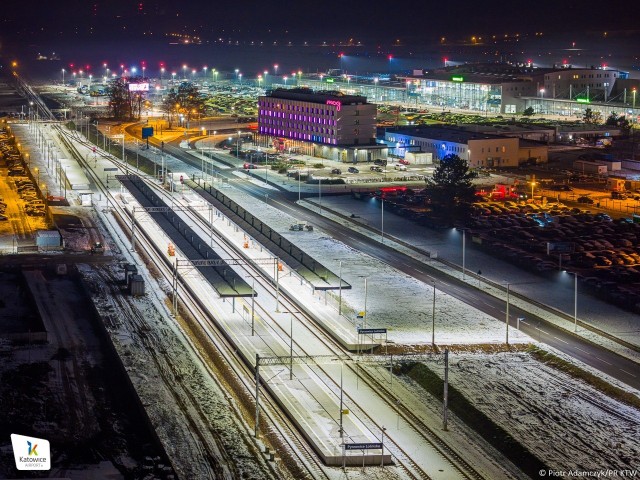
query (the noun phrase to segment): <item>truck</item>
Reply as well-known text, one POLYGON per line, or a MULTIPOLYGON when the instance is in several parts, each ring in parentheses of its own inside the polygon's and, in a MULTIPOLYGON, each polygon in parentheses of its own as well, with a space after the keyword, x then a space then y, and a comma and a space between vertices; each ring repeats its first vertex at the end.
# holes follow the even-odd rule
POLYGON ((91 254, 103 254, 104 252, 104 247, 102 243, 100 242, 94 242, 91 247, 91 254))

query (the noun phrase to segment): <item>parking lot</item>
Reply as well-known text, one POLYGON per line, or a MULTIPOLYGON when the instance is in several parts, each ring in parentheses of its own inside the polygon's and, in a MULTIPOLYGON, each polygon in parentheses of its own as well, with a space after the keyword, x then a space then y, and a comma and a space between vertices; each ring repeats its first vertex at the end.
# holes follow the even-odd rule
POLYGON ((11 249, 15 249, 22 239, 31 239, 35 230, 46 228, 46 202, 29 173, 26 167, 23 157, 19 151, 8 129, 2 128, 0 132, 0 235, 13 237, 11 249))
POLYGON ((592 212, 554 202, 544 206, 528 204, 520 205, 510 202, 479 202, 474 209, 474 216, 468 224, 467 232, 473 240, 473 245, 530 271, 536 271, 542 275, 563 270, 573 272, 585 287, 600 297, 633 311, 640 311, 637 299, 640 292, 640 225, 627 218, 614 219, 605 212, 592 212))

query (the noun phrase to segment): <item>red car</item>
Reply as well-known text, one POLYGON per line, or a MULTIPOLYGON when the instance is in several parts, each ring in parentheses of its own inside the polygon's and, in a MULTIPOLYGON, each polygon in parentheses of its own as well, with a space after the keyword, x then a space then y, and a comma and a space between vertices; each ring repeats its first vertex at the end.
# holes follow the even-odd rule
POLYGON ((408 165, 411 163, 407 160, 403 159, 399 159, 398 162, 399 163, 404 165, 408 165))
POLYGON ((249 169, 255 169, 259 168, 254 164, 252 163, 244 163, 243 166, 243 168, 248 170, 249 169))

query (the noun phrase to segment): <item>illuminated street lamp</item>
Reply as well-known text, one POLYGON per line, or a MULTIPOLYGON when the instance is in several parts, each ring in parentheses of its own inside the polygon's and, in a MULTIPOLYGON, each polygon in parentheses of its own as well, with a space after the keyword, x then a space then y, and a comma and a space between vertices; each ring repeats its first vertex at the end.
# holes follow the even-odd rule
POLYGON ((258 83, 258 86, 260 89, 261 85, 263 79, 262 75, 258 75, 257 79, 258 83))
POLYGON ((285 76, 283 78, 285 85, 286 86, 288 78, 289 77, 285 76))
POLYGON ((34 169, 37 176, 37 182, 39 185, 39 175, 40 171, 38 167, 34 167, 36 168, 34 169))
POLYGON ((183 79, 187 80, 186 79, 186 72, 187 66, 185 63, 183 66, 183 79))
POLYGON ((173 72, 171 73, 172 77, 172 84, 176 82, 175 81, 176 72, 173 72))
POLYGON ((635 86, 632 90, 633 101, 632 105, 635 110, 636 104, 636 97, 637 89, 635 86))
POLYGON ((206 65, 203 67, 204 75, 205 81, 207 77, 207 72, 208 68, 206 65))
POLYGON ((543 88, 542 87, 539 91, 541 98, 544 98, 545 89, 543 88))
POLYGON ((63 67, 62 72, 62 83, 64 86, 65 82, 65 77, 64 79, 65 74, 65 70, 63 67))
POLYGON ((219 72, 215 69, 213 69, 212 74, 214 78, 214 81, 217 81, 217 77, 219 72))
POLYGON ((240 84, 242 84, 242 73, 239 73, 238 76, 240 84))
POLYGON ((277 76, 278 64, 274 64, 273 66, 274 70, 274 76, 277 76))
POLYGON ((165 68, 163 67, 161 67, 160 72, 160 83, 162 86, 163 77, 165 70, 165 68))
POLYGON ((235 69, 236 81, 238 80, 239 70, 240 69, 235 69))

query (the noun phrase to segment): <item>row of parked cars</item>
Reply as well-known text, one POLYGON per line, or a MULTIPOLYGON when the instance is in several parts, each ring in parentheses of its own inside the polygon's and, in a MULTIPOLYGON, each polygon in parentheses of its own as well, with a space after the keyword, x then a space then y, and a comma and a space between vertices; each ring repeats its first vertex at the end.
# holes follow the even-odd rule
POLYGON ((40 199, 39 192, 31 181, 31 180, 25 177, 20 177, 15 180, 16 189, 20 197, 25 203, 25 214, 32 216, 45 216, 46 204, 40 199))
MULTIPOLYGON (((25 202, 24 210, 27 215, 36 216, 44 216, 46 211, 46 205, 40 197, 40 193, 30 178, 26 177, 26 171, 22 157, 16 147, 14 143, 7 132, 4 130, 0 132, 0 157, 8 169, 7 175, 14 178, 14 182, 16 190, 21 199, 25 202)), ((0 221, 5 221, 9 219, 5 214, 7 204, 0 198, 0 221)))
POLYGON ((525 269, 547 274, 556 274, 561 268, 571 270, 585 286, 599 296, 634 311, 640 310, 640 224, 628 219, 614 220, 604 212, 594 213, 558 204, 550 204, 544 209, 536 211, 515 211, 503 203, 492 203, 480 206, 492 213, 475 214, 465 227, 476 240, 474 244, 525 269))

